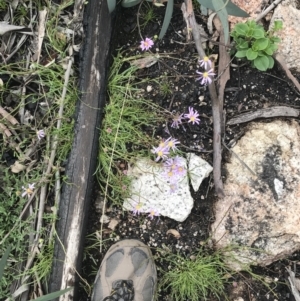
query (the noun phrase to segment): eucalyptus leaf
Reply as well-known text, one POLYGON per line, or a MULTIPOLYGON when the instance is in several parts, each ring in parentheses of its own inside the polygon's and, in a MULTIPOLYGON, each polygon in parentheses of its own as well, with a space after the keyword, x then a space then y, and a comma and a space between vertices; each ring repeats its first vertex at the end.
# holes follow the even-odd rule
POLYGON ((205 16, 209 15, 208 14, 208 10, 207 7, 206 7, 203 5, 200 6, 201 10, 201 14, 205 16))
POLYGON ((132 7, 139 4, 142 0, 122 0, 121 5, 126 8, 132 7))
POLYGON ((116 0, 107 0, 107 2, 109 13, 111 13, 115 10, 116 4, 116 0))
POLYGON ((174 0, 168 0, 166 10, 164 19, 163 23, 162 28, 159 35, 159 39, 162 39, 166 32, 168 28, 172 17, 174 5, 174 0))
POLYGON ((1 281, 4 271, 7 261, 11 248, 12 247, 8 247, 8 250, 7 248, 3 256, 0 261, 0 279, 1 281))
MULTIPOLYGON (((231 15, 239 17, 249 17, 249 14, 234 4, 229 0, 225 8, 226 10, 228 15, 231 15)), ((201 5, 205 6, 205 7, 214 11, 216 11, 213 4, 211 0, 197 0, 200 4, 201 5)), ((218 1, 222 1, 222 5, 219 6, 222 8, 227 1, 228 0, 220 0, 218 1)))
POLYGON ((223 0, 212 0, 212 3, 217 14, 222 24, 224 35, 225 45, 228 41, 229 36, 229 32, 228 15, 226 9, 225 10, 223 0))
POLYGON ((269 65, 269 60, 267 56, 259 56, 252 62, 254 62, 254 66, 259 70, 262 71, 266 71, 268 69, 269 65))

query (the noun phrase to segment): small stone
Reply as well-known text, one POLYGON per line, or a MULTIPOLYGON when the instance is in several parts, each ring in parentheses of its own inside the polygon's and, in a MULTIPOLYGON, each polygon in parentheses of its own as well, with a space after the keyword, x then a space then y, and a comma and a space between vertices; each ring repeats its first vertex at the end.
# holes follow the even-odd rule
POLYGON ((104 223, 105 224, 110 222, 110 218, 106 215, 102 215, 100 219, 100 223, 104 223))
POLYGON ((147 87, 147 92, 151 92, 153 88, 151 87, 153 86, 149 85, 147 87))

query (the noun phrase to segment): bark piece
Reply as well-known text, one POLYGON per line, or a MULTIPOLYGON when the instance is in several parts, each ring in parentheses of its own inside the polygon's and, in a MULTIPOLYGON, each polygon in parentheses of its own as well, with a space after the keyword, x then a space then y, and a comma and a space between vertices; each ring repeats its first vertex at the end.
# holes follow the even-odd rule
POLYGON ((300 113, 300 111, 297 109, 285 106, 273 106, 275 107, 271 107, 257 110, 253 112, 250 112, 244 113, 234 117, 227 122, 227 125, 232 125, 249 122, 256 119, 260 118, 264 118, 285 117, 298 117, 300 113))

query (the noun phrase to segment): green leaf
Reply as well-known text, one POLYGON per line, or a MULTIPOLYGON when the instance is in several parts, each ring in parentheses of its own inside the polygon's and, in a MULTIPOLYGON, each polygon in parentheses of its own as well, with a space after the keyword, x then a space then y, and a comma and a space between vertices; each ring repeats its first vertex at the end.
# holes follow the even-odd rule
POLYGON ((217 14, 222 24, 224 35, 225 45, 228 41, 229 36, 229 32, 228 15, 226 9, 225 10, 223 0, 212 0, 212 3, 217 14))
POLYGON ((257 24, 254 20, 250 20, 245 23, 249 26, 249 28, 255 29, 259 26, 257 24))
POLYGON ((274 66, 274 59, 270 56, 267 57, 269 61, 269 64, 268 69, 272 69, 274 66))
POLYGON ((253 46, 259 50, 263 50, 267 48, 269 44, 269 39, 265 38, 263 38, 256 40, 253 44, 253 46))
POLYGON ((266 54, 270 56, 273 55, 274 52, 271 47, 267 47, 267 48, 263 50, 266 54))
POLYGON ((254 31, 254 29, 253 28, 249 28, 247 32, 246 33, 246 37, 252 38, 254 31))
POLYGON ((282 29, 283 28, 283 24, 282 20, 275 20, 274 23, 274 31, 277 31, 282 29))
POLYGON ((11 248, 12 247, 8 247, 8 250, 7 248, 3 256, 0 261, 0 281, 3 275, 4 269, 6 265, 7 261, 11 248))
POLYGON ((33 300, 38 301, 49 301, 54 299, 64 294, 72 289, 72 287, 62 290, 52 293, 48 294, 49 295, 42 296, 32 300, 33 301, 33 300))
POLYGON ((116 0, 107 0, 107 2, 109 13, 112 13, 114 10, 116 6, 116 0))
POLYGON ((246 57, 247 50, 239 50, 241 51, 237 51, 235 55, 237 58, 241 58, 246 57))
MULTIPOLYGON (((249 14, 241 9, 230 1, 229 0, 226 6, 226 8, 225 6, 228 15, 231 15, 239 17, 249 17, 249 14)), ((214 6, 211 0, 197 0, 199 3, 207 8, 212 10, 215 11, 214 6)), ((228 1, 226 0, 218 0, 223 2, 221 7, 228 1)))
POLYGON ((255 29, 253 33, 253 37, 256 39, 264 38, 265 34, 264 30, 262 29, 255 29))
POLYGON ((243 49, 248 49, 249 47, 249 45, 247 41, 244 41, 242 42, 237 45, 239 49, 240 48, 243 49))
POLYGON ((235 31, 240 35, 245 36, 247 32, 249 29, 248 25, 244 23, 237 23, 234 28, 234 32, 235 31))
POLYGON ((168 0, 164 19, 163 23, 162 28, 159 35, 159 39, 162 39, 166 32, 168 28, 172 17, 174 4, 174 0, 168 0))
POLYGON ((274 43, 278 43, 282 40, 278 37, 273 36, 272 38, 271 36, 271 41, 274 43))
POLYGON ((254 65, 258 70, 262 71, 266 71, 268 69, 269 65, 269 60, 267 56, 258 56, 254 61, 254 65))
POLYGON ((249 48, 246 53, 247 59, 249 60, 253 60, 257 58, 258 54, 258 53, 254 51, 250 48, 249 48))
POLYGON ((132 7, 139 4, 142 0, 122 0, 121 5, 126 8, 132 7))

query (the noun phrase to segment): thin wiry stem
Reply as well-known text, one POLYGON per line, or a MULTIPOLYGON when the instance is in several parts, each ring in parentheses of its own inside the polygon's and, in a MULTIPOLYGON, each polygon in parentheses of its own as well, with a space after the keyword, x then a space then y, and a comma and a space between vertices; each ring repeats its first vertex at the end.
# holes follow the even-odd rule
MULTIPOLYGON (((107 170, 111 171, 112 167, 113 159, 118 137, 119 130, 120 128, 121 120, 123 116, 124 109, 125 107, 126 97, 124 97, 121 109, 117 127, 116 132, 114 139, 113 148, 111 154, 109 165, 109 169, 107 170)), ((103 215, 104 217, 107 200, 108 189, 109 187, 110 173, 108 172, 107 180, 106 181, 105 185, 104 198, 104 202, 102 210, 102 217, 103 215)), ((101 242, 103 240, 102 236, 103 228, 103 223, 101 223, 100 232, 100 238, 101 242)), ((100 253, 102 253, 102 242, 100 245, 100 253)), ((126 87, 126 93, 128 93, 128 90, 129 82, 126 87)), ((129 79, 128 82, 130 79, 129 77, 129 79)))

